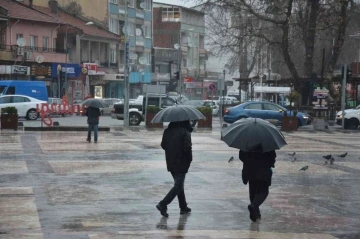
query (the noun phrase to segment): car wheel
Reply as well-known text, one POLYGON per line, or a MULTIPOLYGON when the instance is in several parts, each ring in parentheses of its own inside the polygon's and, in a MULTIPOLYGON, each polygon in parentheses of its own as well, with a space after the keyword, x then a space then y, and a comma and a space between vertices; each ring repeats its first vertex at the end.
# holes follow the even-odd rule
POLYGON ((37 113, 35 109, 31 109, 29 110, 28 111, 26 115, 26 118, 29 120, 35 120, 37 119, 39 115, 38 112, 37 113))
POLYGON ((347 123, 347 128, 353 130, 354 130, 358 129, 359 125, 359 121, 356 119, 349 119, 347 123))
POLYGON ((129 124, 132 126, 136 126, 140 124, 141 122, 141 116, 137 113, 130 113, 129 116, 129 124))
POLYGON ((195 127, 197 123, 197 120, 190 120, 190 123, 191 127, 195 127))

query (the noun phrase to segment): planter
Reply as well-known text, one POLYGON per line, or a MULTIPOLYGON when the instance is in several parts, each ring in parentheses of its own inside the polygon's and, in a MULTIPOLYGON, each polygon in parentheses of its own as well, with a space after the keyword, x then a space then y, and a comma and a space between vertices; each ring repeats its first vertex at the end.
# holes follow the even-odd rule
POLYGON ((4 129, 12 129, 17 130, 18 128, 18 115, 16 114, 1 114, 1 130, 4 129))
POLYGON ((204 115, 206 118, 206 120, 199 120, 197 124, 197 127, 200 128, 212 128, 212 114, 210 113, 204 113, 204 115))
POLYGON ((295 116, 284 116, 282 119, 282 125, 281 130, 284 131, 296 131, 298 128, 298 118, 295 116))
POLYGON ((151 121, 154 117, 157 114, 155 113, 147 113, 146 116, 146 127, 149 128, 163 128, 163 123, 151 123, 151 121))

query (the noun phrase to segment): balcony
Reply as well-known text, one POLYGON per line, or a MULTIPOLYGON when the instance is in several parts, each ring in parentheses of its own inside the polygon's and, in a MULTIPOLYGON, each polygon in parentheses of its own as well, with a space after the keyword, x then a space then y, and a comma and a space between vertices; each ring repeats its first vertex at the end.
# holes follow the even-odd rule
POLYGON ((181 46, 181 49, 183 54, 187 54, 188 52, 188 46, 181 46))
POLYGON ((199 56, 202 57, 206 57, 207 53, 206 49, 204 49, 200 48, 199 51, 199 56))
POLYGON ((43 56, 43 61, 46 62, 50 62, 65 63, 66 61, 66 53, 64 49, 47 48, 26 46, 21 48, 15 45, 0 45, 0 60, 23 60, 31 62, 35 61, 37 56, 43 56), (24 57, 21 59, 19 58, 24 57))

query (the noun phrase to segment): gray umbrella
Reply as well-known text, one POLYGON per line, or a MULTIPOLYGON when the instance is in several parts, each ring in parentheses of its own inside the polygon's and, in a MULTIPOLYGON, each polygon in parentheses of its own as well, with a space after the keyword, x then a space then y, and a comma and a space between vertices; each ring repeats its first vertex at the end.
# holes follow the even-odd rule
POLYGON ((198 110, 195 107, 187 105, 175 105, 163 109, 155 115, 151 122, 151 123, 172 122, 176 122, 189 120, 193 120, 206 119, 206 117, 198 110))
POLYGON ((106 108, 107 106, 107 105, 103 100, 97 99, 89 99, 87 100, 82 104, 89 107, 100 108, 106 108))
POLYGON ((222 130, 222 139, 228 146, 246 151, 248 151, 259 145, 262 147, 263 152, 268 152, 274 150, 279 149, 287 144, 283 135, 278 128, 267 121, 261 119, 255 118, 247 118, 239 121, 222 130))

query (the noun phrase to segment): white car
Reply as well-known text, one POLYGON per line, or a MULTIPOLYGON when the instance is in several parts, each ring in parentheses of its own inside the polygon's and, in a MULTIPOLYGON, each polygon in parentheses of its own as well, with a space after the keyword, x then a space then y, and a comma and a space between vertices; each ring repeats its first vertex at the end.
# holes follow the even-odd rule
POLYGON ((217 116, 219 115, 219 109, 220 107, 218 102, 216 101, 209 100, 205 100, 203 104, 204 106, 208 106, 212 108, 212 115, 217 116))
POLYGON ((20 95, 2 95, 4 96, 0 96, 0 110, 1 108, 10 107, 16 107, 16 108, 18 112, 18 117, 24 117, 27 119, 31 120, 35 120, 39 117, 39 113, 36 110, 38 104, 40 108, 41 103, 42 104, 47 104, 47 102, 46 101, 42 101, 28 96, 20 95))
MULTIPOLYGON (((360 124, 360 109, 352 109, 350 110, 345 110, 344 115, 344 128, 347 129, 358 129, 358 128, 360 124)), ((343 124, 342 123, 342 111, 339 111, 336 115, 336 123, 339 125, 343 124)))

